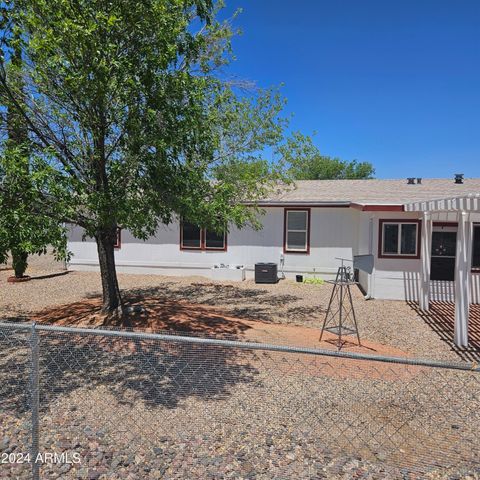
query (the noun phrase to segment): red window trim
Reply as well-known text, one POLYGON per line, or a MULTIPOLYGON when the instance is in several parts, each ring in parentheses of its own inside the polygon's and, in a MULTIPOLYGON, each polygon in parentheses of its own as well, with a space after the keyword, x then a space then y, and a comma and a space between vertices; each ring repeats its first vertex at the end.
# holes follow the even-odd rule
POLYGON ((227 251, 227 232, 224 233, 224 246, 219 248, 213 247, 206 247, 206 228, 200 228, 200 247, 187 247, 183 246, 183 222, 180 222, 180 250, 195 251, 223 251, 221 252, 227 251))
POLYGON ((121 247, 121 228, 118 227, 116 230, 116 240, 114 244, 114 249, 120 249, 121 247))
POLYGON ((200 229, 200 245, 199 247, 195 247, 189 246, 187 247, 183 246, 183 221, 181 221, 180 224, 180 250, 191 250, 200 251, 202 250, 203 242, 203 235, 202 230, 204 229, 200 229))
POLYGON ((283 252, 286 254, 293 254, 308 255, 310 252, 310 241, 311 219, 311 208, 301 207, 288 207, 284 209, 284 217, 283 240, 283 252), (287 213, 290 211, 307 211, 307 243, 306 247, 307 247, 305 251, 291 250, 287 250, 287 213))
POLYGON ((227 251, 227 235, 225 231, 224 233, 224 246, 219 248, 217 247, 207 247, 206 244, 206 233, 207 229, 202 229, 202 232, 204 241, 203 246, 205 251, 227 251))
POLYGON ((417 219, 379 219, 378 246, 378 258, 387 259, 420 259, 421 234, 421 230, 422 226, 421 220, 417 219), (400 254, 396 255, 388 254, 383 254, 383 225, 386 223, 396 223, 400 224, 405 223, 413 223, 417 224, 417 232, 416 255, 410 255, 400 254))

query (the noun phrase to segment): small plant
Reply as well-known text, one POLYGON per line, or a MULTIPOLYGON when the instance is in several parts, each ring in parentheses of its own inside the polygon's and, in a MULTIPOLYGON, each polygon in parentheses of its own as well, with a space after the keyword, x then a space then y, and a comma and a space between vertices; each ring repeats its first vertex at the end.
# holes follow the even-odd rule
POLYGON ((303 283, 308 284, 322 285, 326 282, 323 279, 319 278, 315 277, 305 278, 304 277, 303 283))
POLYGON ((326 282, 323 279, 319 278, 317 278, 315 270, 315 267, 313 270, 313 277, 304 277, 303 279, 303 283, 308 284, 322 285, 326 282))

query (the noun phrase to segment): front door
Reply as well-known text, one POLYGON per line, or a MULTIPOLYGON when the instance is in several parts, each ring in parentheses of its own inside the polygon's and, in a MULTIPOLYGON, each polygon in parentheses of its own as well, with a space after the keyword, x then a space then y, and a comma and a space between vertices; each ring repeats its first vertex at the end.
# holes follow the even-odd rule
POLYGON ((456 237, 458 233, 450 231, 433 231, 432 236, 431 273, 430 277, 432 280, 438 280, 453 281, 455 277, 456 237))

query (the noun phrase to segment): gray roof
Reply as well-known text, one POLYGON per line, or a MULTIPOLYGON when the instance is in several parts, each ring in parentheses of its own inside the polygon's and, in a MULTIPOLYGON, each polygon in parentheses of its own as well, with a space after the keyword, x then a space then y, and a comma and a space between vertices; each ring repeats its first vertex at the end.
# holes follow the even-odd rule
POLYGON ((401 205, 412 202, 439 199, 480 193, 480 178, 466 178, 463 184, 455 184, 453 179, 423 179, 421 184, 407 184, 407 179, 338 180, 304 180, 295 182, 295 187, 283 191, 261 202, 265 204, 327 203, 344 204, 357 203, 363 205, 401 205))

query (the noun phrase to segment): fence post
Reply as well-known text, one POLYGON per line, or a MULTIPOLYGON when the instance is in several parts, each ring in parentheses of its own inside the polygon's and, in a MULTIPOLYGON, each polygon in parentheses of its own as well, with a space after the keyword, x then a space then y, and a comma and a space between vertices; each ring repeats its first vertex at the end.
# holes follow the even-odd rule
POLYGON ((36 462, 39 451, 39 339, 36 327, 36 323, 32 324, 30 343, 31 342, 32 363, 31 382, 31 415, 32 427, 31 432, 32 436, 31 441, 31 450, 32 476, 33 480, 39 480, 40 476, 40 462, 36 462))

